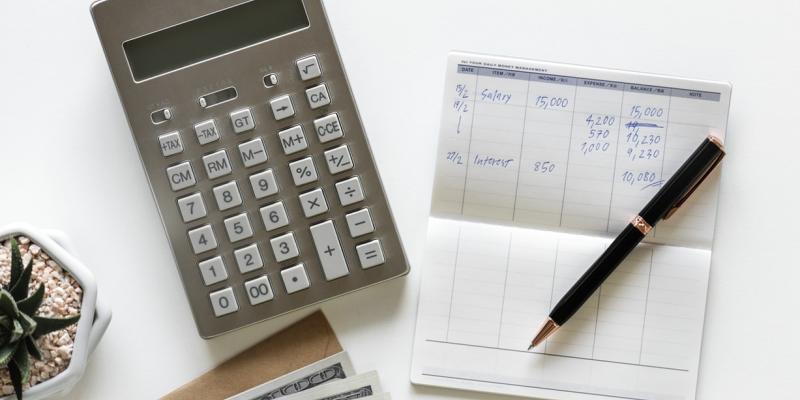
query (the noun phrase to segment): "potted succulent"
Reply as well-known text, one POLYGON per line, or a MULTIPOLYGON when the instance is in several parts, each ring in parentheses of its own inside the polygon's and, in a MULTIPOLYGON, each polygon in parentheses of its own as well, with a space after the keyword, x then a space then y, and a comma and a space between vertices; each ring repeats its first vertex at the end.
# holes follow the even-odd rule
POLYGON ((77 382, 83 374, 89 354, 98 343, 110 321, 110 310, 97 302, 97 288, 93 275, 69 251, 66 239, 60 233, 40 231, 25 224, 0 228, 0 390, 4 400, 13 398, 31 400, 66 394, 77 382))

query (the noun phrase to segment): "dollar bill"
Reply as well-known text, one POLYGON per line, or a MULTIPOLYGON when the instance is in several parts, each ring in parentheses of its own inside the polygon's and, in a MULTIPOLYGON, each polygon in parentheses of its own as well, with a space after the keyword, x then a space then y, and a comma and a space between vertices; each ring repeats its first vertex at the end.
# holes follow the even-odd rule
POLYGON ((347 353, 341 352, 309 365, 231 397, 225 400, 271 400, 281 398, 307 390, 315 388, 333 381, 342 380, 355 375, 354 369, 347 353))
MULTIPOLYGON (((340 400, 369 399, 373 396, 384 394, 380 386, 378 374, 374 371, 349 378, 332 382, 295 394, 286 397, 280 400, 340 400)), ((376 398, 381 400, 381 397, 376 398)))

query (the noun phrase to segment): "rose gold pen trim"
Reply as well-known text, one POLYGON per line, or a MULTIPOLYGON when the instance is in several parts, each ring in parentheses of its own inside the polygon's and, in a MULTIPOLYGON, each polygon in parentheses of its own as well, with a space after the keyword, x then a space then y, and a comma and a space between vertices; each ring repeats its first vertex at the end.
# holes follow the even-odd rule
POLYGON ((630 223, 644 235, 646 235, 652 230, 652 226, 640 216, 637 215, 630 223))
POLYGON ((551 318, 548 318, 542 325, 540 329, 532 341, 528 349, 530 350, 537 346, 546 340, 556 332, 560 327, 559 325, 554 322, 551 318))
POLYGON ((721 151, 725 152, 725 148, 722 139, 715 135, 711 134, 709 134, 707 138, 712 143, 718 147, 721 151))

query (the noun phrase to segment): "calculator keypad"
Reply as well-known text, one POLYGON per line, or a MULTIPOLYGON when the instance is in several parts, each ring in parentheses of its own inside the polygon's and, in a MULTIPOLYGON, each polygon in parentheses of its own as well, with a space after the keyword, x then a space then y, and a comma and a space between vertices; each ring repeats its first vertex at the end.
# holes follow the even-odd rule
MULTIPOLYGON (((260 121, 257 105, 235 107, 190 125, 188 131, 195 134, 197 143, 183 143, 180 130, 172 130, 157 137, 162 156, 167 160, 182 154, 201 154, 171 163, 165 168, 171 189, 176 193, 195 186, 195 193, 179 193, 175 199, 181 220, 187 224, 187 241, 197 258, 195 270, 206 288, 212 316, 219 318, 242 312, 242 308, 267 308, 286 302, 288 298, 305 298, 294 294, 328 282, 350 279, 352 275, 387 263, 380 240, 370 236, 376 233, 376 227, 362 182, 361 167, 354 158, 361 150, 353 148, 355 142, 346 142, 342 111, 324 110, 332 104, 331 84, 319 81, 289 93, 272 92, 266 99, 265 112, 275 120, 260 121), (315 116, 294 120, 296 114, 306 115, 309 110, 319 110, 315 116), (195 176, 197 167, 203 170, 202 177, 195 176), (353 209, 349 206, 366 203, 353 209)), ((297 70, 301 80, 310 81, 323 76, 317 55, 297 59, 297 70)), ((270 81, 269 90, 279 90, 276 79, 270 81)))

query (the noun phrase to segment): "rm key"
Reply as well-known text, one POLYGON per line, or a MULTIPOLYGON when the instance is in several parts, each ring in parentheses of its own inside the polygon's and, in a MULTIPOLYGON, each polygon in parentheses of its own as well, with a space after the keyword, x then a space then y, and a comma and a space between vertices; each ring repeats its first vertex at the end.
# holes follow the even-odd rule
POLYGON ((322 267, 326 280, 331 281, 350 274, 342 253, 342 249, 334 226, 332 221, 327 221, 313 226, 310 229, 312 236, 322 267))

